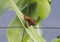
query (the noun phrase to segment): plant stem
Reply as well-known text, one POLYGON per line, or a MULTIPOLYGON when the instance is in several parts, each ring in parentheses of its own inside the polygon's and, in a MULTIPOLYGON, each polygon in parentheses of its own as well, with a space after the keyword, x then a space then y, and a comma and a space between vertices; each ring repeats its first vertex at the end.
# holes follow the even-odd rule
MULTIPOLYGON (((26 15, 28 16, 30 8, 30 0, 28 0, 28 5, 26 15)), ((20 42, 23 42, 23 40, 25 32, 25 28, 24 28, 22 36, 22 41, 20 42)), ((26 23, 26 25, 27 25, 27 24, 26 23)))

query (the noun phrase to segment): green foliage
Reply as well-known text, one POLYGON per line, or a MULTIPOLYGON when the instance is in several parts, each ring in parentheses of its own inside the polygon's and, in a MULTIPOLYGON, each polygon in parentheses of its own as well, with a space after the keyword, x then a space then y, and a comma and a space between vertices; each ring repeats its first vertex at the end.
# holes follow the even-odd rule
MULTIPOLYGON (((2 14, 10 8, 11 6, 10 0, 0 0, 0 16, 2 14)), ((18 0, 12 0, 16 3, 18 0)))
POLYGON ((37 2, 37 11, 36 9, 38 16, 39 14, 40 18, 44 19, 48 17, 50 12, 50 5, 47 0, 36 0, 37 2))
POLYGON ((10 4, 9 0, 0 0, 0 15, 10 7, 10 5, 8 4, 10 4))
MULTIPOLYGON (((40 31, 41 35, 38 34, 35 30, 33 26, 30 26, 26 27, 25 24, 24 15, 26 15, 28 4, 28 0, 0 0, 0 4, 1 2, 0 7, 0 15, 6 11, 7 9, 11 8, 15 11, 17 16, 15 17, 14 18, 12 22, 10 23, 9 27, 16 26, 21 26, 21 28, 8 28, 7 33, 7 37, 9 42, 22 42, 22 37, 24 29, 25 29, 25 33, 23 38, 23 42, 46 42, 42 36, 42 33, 40 31), (5 3, 4 4, 4 2, 5 2, 5 3)), ((37 19, 39 18, 37 17, 40 17, 40 21, 39 22, 37 21, 38 23, 41 22, 43 18, 44 19, 47 18, 49 16, 50 10, 50 5, 48 1, 46 0, 30 0, 30 10, 28 16, 36 20, 37 19)), ((40 24, 41 24, 42 23, 40 23, 40 24)), ((37 24, 36 23, 36 25, 37 25, 37 24)))

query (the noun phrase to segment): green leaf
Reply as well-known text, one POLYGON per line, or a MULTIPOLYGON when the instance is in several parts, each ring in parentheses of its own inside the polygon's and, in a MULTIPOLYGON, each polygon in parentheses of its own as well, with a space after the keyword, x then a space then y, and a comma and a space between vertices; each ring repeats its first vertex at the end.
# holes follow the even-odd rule
MULTIPOLYGON (((8 42, 21 42, 22 38, 22 36, 24 28, 20 27, 22 28, 8 28, 7 33, 8 42)), ((19 17, 15 17, 11 23, 10 23, 9 27, 11 27, 22 26, 18 18, 19 17)))
MULTIPOLYGON (((0 16, 2 14, 6 11, 11 7, 10 0, 0 0, 0 16)), ((17 2, 19 0, 14 0, 12 1, 17 2)))
POLYGON ((9 0, 0 0, 0 15, 10 7, 10 5, 8 4, 10 4, 9 0))
POLYGON ((39 14, 40 18, 44 19, 48 17, 50 13, 50 5, 48 1, 46 0, 36 0, 37 2, 37 11, 36 9, 38 16, 39 14))

